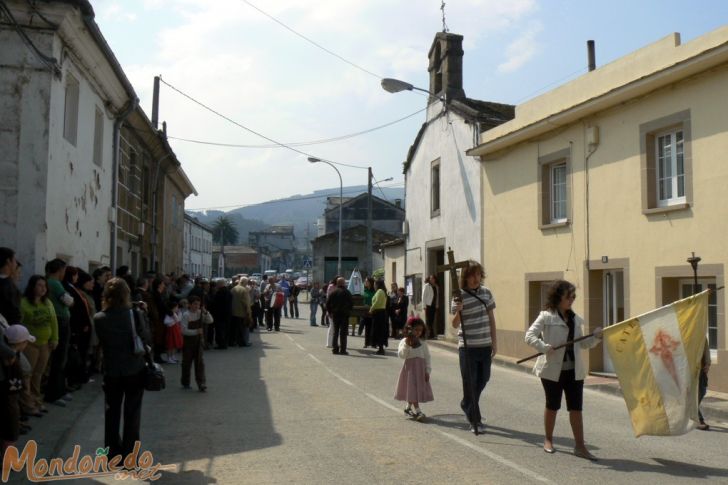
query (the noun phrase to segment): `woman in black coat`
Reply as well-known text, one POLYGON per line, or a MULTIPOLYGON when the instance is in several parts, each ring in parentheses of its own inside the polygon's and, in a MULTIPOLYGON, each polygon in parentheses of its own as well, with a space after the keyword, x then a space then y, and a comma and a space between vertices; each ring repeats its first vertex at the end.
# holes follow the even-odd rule
POLYGON ((141 408, 144 390, 145 366, 144 353, 135 353, 134 332, 140 337, 146 345, 151 345, 151 337, 145 315, 132 309, 129 287, 123 279, 116 277, 106 283, 102 298, 103 311, 97 313, 94 319, 95 328, 103 351, 104 365, 105 425, 105 446, 109 448, 109 460, 117 455, 125 456, 132 452, 136 441, 140 440, 141 408), (123 437, 119 432, 123 404, 124 416, 123 437))
POLYGON ((228 345, 228 340, 229 327, 232 314, 232 295, 226 284, 225 279, 219 279, 216 283, 216 288, 210 306, 209 310, 212 315, 214 321, 216 349, 226 349, 228 345))

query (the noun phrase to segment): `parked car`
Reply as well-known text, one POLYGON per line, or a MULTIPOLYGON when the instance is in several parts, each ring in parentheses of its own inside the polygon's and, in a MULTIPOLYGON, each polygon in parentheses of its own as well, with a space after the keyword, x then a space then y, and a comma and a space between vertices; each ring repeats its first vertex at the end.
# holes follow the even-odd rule
POLYGON ((308 277, 304 276, 301 276, 295 280, 295 285, 301 288, 307 288, 309 285, 308 277))

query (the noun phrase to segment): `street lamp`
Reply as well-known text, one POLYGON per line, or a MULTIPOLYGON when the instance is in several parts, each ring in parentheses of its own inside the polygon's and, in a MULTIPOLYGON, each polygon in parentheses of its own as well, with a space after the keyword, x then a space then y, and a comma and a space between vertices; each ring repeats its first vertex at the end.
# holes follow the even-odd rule
POLYGON ((331 163, 325 160, 313 157, 308 157, 308 161, 311 163, 324 163, 329 165, 335 170, 340 180, 340 192, 339 207, 338 242, 337 272, 337 276, 343 276, 341 272, 342 248, 342 234, 343 218, 342 214, 343 198, 343 181, 339 170, 331 163))
POLYGON ((386 91, 390 93, 397 93, 405 90, 410 91, 414 90, 423 92, 439 100, 445 104, 446 100, 445 96, 439 96, 426 89, 416 87, 409 83, 397 79, 389 78, 385 78, 381 80, 381 87, 386 91))

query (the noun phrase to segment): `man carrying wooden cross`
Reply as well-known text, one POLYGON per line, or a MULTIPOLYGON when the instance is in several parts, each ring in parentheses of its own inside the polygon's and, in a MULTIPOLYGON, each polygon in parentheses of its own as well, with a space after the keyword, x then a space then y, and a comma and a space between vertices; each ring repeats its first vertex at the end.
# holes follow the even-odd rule
MULTIPOLYGON (((463 396, 461 407, 471 425, 471 431, 476 434, 483 432, 485 428, 479 405, 479 399, 490 377, 492 359, 497 350, 496 323, 494 315, 495 301, 490 290, 480 284, 485 274, 481 264, 472 260, 463 263, 454 263, 453 251, 447 251, 452 273, 455 267, 462 267, 459 285, 461 291, 459 299, 454 293, 451 304, 451 313, 455 315, 452 321, 453 328, 459 328, 458 335, 459 360, 463 385, 463 396)), ((452 287, 454 291, 456 281, 453 277, 452 287)))

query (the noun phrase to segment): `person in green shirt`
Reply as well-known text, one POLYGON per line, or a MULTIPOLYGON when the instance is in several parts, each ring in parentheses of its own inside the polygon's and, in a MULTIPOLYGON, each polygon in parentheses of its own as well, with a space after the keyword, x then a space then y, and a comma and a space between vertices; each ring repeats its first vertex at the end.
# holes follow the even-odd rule
POLYGON ((372 316, 372 346, 378 347, 376 354, 381 355, 385 355, 384 347, 388 346, 388 338, 387 311, 388 297, 386 293, 386 287, 383 280, 377 280, 375 284, 376 291, 372 298, 372 302, 370 308, 370 312, 372 316))
MULTIPOLYGON (((364 349, 372 345, 371 339, 372 327, 372 317, 369 313, 364 317, 362 317, 359 327, 358 333, 361 337, 362 331, 364 332, 364 349)), ((373 297, 375 293, 374 285, 375 283, 373 277, 366 277, 364 283, 363 300, 364 306, 371 307, 373 297)))
POLYGON ((23 393, 21 397, 21 406, 27 414, 38 416, 43 412, 47 412, 43 404, 43 397, 41 393, 41 380, 48 364, 49 357, 58 344, 58 327, 54 308, 47 296, 47 283, 46 278, 40 275, 33 275, 29 280, 20 304, 21 313, 25 327, 36 340, 28 344, 24 353, 32 369, 31 373, 24 385, 23 393))
POLYGON ((70 337, 70 313, 69 308, 73 303, 73 298, 66 291, 61 282, 64 277, 67 265, 63 260, 57 258, 48 262, 45 267, 48 287, 48 298, 53 305, 56 315, 58 327, 58 346, 53 350, 50 360, 50 368, 45 395, 45 402, 49 402, 62 407, 66 407, 66 402, 72 399, 66 387, 66 375, 65 371, 70 337))

